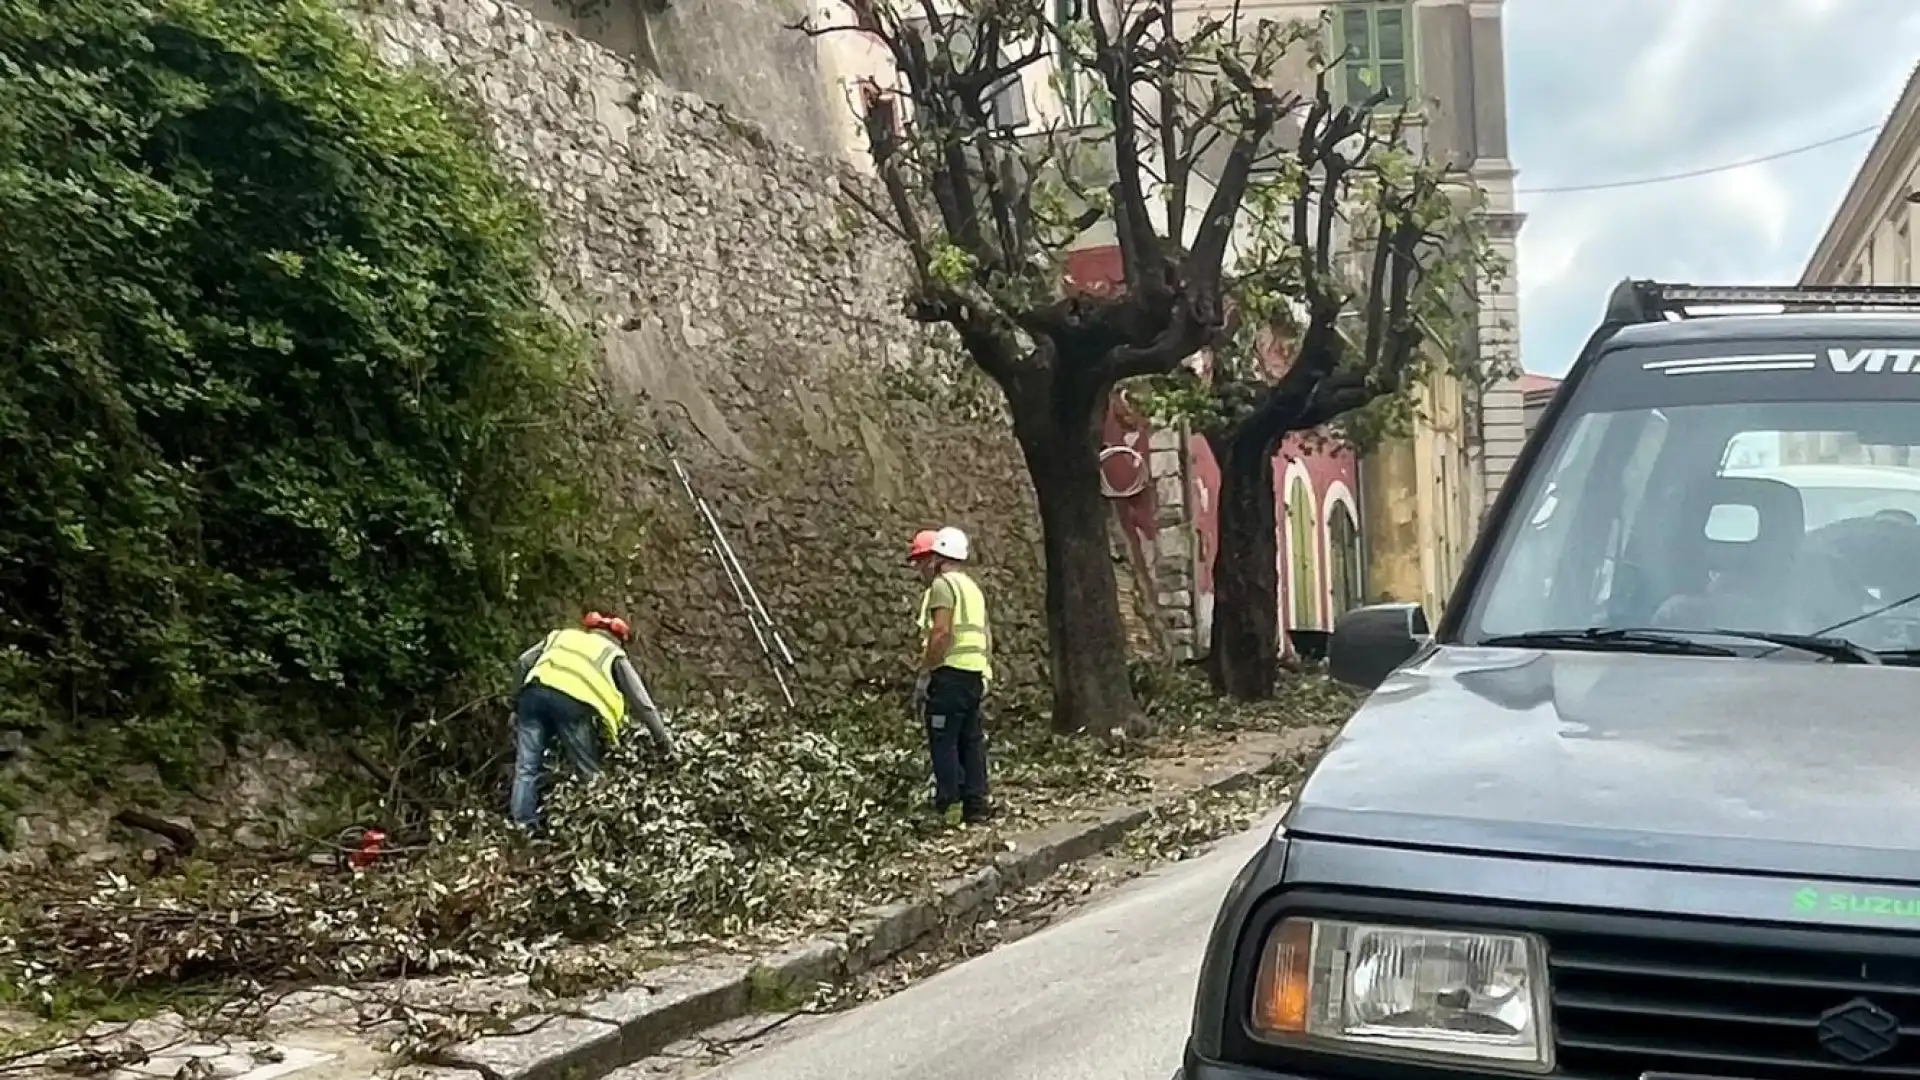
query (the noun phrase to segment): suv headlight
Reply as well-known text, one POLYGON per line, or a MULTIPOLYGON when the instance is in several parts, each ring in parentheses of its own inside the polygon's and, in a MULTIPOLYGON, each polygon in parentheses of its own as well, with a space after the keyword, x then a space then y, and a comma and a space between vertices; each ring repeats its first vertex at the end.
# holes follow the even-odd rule
POLYGON ((1328 1051, 1501 1064, 1525 1071, 1547 1071, 1551 1065, 1544 949, 1537 938, 1521 934, 1447 931, 1310 918, 1287 918, 1273 931, 1262 953, 1251 1019, 1252 1033, 1269 1040, 1311 1042, 1328 1051))

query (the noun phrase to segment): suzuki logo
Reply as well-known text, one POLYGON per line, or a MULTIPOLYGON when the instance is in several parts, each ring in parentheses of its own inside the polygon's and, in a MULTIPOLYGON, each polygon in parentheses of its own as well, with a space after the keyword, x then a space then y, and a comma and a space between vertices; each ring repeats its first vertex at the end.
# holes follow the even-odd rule
POLYGON ((1899 1020, 1890 1013, 1864 998, 1856 998, 1821 1014, 1817 1027, 1817 1036, 1820 1047, 1834 1057, 1852 1064, 1859 1065, 1880 1057, 1893 1050, 1900 1043, 1899 1020))

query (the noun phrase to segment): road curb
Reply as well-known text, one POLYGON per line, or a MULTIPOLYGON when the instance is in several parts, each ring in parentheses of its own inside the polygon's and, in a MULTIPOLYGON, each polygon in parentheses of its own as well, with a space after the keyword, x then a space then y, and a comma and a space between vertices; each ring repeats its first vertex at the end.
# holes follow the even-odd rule
POLYGON ((896 957, 938 932, 970 925, 1000 897, 1042 882, 1063 867, 1107 853, 1159 811, 1203 793, 1231 793, 1294 763, 1301 747, 1291 744, 1261 761, 1225 770, 1178 794, 1145 806, 1112 810, 1090 821, 1065 823, 1018 837, 986 867, 937 884, 929 897, 867 909, 844 933, 815 937, 756 960, 738 960, 653 975, 647 984, 607 994, 568 1013, 524 1018, 508 1033, 485 1037, 441 1051, 430 1064, 478 1072, 489 1080, 592 1080, 649 1056, 701 1030, 812 992, 819 984, 858 975, 896 957))

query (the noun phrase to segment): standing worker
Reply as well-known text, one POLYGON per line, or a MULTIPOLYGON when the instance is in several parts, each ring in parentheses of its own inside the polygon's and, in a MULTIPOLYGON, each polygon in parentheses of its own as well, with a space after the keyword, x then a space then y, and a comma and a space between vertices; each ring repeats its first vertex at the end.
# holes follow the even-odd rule
POLYGON ((515 823, 530 828, 537 824, 540 805, 539 783, 547 750, 557 741, 576 775, 584 779, 597 775, 604 750, 616 745, 631 714, 640 716, 661 752, 671 754, 671 743, 659 712, 624 649, 631 636, 627 621, 595 611, 584 616, 581 629, 558 629, 520 655, 516 673, 516 761, 509 810, 515 823))
POLYGON ((983 822, 989 818, 987 759, 981 712, 982 699, 992 678, 990 629, 987 603, 979 586, 961 567, 969 558, 968 536, 958 528, 947 527, 915 534, 908 557, 927 586, 920 603, 919 624, 923 642, 914 696, 914 712, 925 721, 935 785, 935 809, 951 824, 983 822))

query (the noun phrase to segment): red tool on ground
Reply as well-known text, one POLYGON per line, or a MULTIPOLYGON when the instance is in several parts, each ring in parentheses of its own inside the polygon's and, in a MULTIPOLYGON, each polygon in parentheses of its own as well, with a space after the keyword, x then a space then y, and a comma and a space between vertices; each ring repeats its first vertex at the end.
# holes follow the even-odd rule
POLYGON ((339 861, 343 868, 357 872, 367 869, 382 855, 387 837, 386 832, 378 828, 363 828, 355 826, 341 832, 337 848, 339 861))

